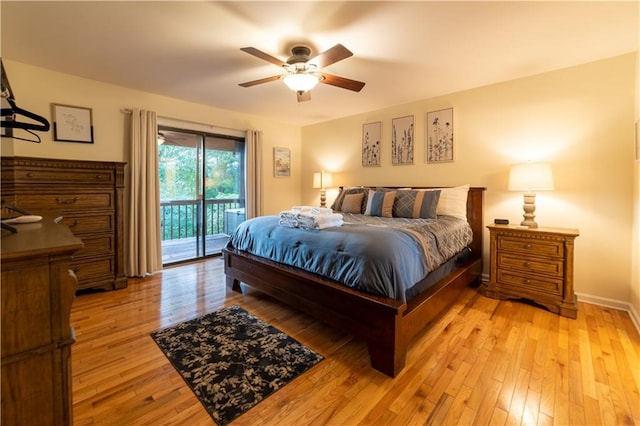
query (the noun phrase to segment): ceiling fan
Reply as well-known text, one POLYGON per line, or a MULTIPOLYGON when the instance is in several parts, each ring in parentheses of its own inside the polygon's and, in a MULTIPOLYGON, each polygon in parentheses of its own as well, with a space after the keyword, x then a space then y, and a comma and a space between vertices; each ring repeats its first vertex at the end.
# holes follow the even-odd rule
POLYGON ((243 88, 282 79, 288 87, 296 92, 298 102, 308 101, 311 99, 310 90, 318 83, 328 84, 341 88, 358 92, 365 86, 364 82, 357 81, 319 71, 321 69, 351 56, 354 54, 341 44, 337 44, 331 48, 311 58, 311 48, 304 46, 296 46, 291 49, 292 55, 285 62, 253 47, 240 48, 245 52, 283 68, 287 72, 282 75, 277 75, 239 84, 243 88))

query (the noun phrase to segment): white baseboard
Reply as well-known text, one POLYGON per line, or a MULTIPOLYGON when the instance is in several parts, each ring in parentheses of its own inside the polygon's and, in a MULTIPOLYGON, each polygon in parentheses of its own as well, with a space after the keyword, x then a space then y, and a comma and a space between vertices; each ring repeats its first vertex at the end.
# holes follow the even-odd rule
MULTIPOLYGON (((624 311, 628 312, 632 322, 634 325, 638 333, 640 334, 640 315, 633 305, 627 302, 590 295, 587 294, 575 293, 579 301, 592 304, 624 311)), ((482 282, 485 283, 489 281, 489 274, 482 273, 481 278, 482 282)))
POLYGON ((640 335, 640 316, 636 310, 634 306, 627 302, 590 295, 578 293, 575 293, 579 301, 592 304, 611 308, 628 312, 632 322, 640 335))

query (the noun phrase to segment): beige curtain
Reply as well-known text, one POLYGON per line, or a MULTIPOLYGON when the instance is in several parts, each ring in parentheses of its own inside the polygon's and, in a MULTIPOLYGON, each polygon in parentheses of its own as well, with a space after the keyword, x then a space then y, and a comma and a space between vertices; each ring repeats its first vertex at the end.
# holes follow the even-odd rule
POLYGON ((127 276, 146 276, 162 269, 161 233, 160 226, 160 208, 157 133, 157 118, 155 112, 133 109, 131 116, 131 122, 129 168, 129 202, 127 256, 127 276))
POLYGON ((246 136, 245 150, 246 172, 246 193, 245 212, 247 219, 262 215, 262 132, 257 130, 248 130, 246 136))

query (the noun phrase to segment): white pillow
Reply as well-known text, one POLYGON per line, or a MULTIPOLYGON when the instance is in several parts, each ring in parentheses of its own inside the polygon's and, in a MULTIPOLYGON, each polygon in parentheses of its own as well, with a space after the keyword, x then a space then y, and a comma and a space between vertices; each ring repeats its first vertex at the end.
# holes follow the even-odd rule
POLYGON ((457 217, 466 220, 467 218, 467 198, 470 185, 465 185, 449 188, 437 188, 441 191, 439 200, 437 206, 436 215, 447 215, 457 217))

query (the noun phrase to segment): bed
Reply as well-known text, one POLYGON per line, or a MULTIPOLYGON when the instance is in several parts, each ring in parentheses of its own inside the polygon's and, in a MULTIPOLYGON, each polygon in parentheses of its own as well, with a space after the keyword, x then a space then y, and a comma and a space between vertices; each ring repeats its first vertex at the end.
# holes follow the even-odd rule
MULTIPOLYGON (((395 377, 404 367, 407 349, 412 339, 455 303, 463 289, 479 279, 482 267, 483 205, 484 187, 469 187, 466 199, 466 220, 470 228, 471 235, 464 254, 455 261, 446 262, 447 270, 445 274, 438 268, 421 281, 429 282, 416 293, 409 296, 395 294, 391 297, 362 291, 354 286, 348 286, 338 280, 261 256, 256 255, 230 244, 223 249, 224 263, 227 284, 233 291, 242 292, 241 283, 267 294, 338 328, 363 339, 367 342, 371 364, 374 368, 391 377, 395 377)), ((385 191, 401 191, 400 188, 386 187, 385 191)), ((367 203, 365 199, 363 211, 367 203)))

